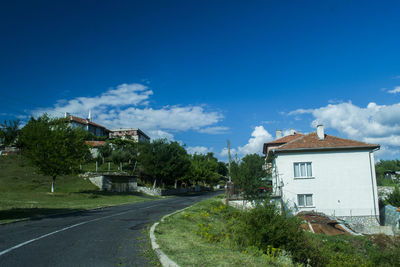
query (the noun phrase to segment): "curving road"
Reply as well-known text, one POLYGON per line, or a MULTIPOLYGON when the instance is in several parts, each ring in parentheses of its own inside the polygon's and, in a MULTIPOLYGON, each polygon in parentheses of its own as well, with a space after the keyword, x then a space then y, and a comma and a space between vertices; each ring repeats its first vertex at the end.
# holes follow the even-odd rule
POLYGON ((143 247, 147 247, 147 238, 144 238, 146 234, 143 230, 149 223, 157 221, 164 215, 183 208, 210 197, 221 194, 220 191, 186 196, 182 196, 145 202, 112 207, 101 209, 44 218, 39 220, 19 222, 14 224, 0 225, 0 266, 146 266, 150 265, 147 258, 143 256, 143 247))

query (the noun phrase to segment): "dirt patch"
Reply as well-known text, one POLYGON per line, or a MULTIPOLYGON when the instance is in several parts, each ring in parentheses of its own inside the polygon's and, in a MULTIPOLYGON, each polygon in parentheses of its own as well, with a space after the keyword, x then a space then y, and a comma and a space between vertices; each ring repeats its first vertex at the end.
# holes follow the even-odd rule
POLYGON ((330 219, 330 218, 325 215, 321 213, 311 212, 302 212, 297 215, 310 224, 306 223, 302 224, 301 228, 305 230, 311 231, 310 227, 309 226, 311 225, 313 231, 318 234, 324 234, 332 236, 337 235, 350 235, 350 233, 340 226, 338 221, 330 219))

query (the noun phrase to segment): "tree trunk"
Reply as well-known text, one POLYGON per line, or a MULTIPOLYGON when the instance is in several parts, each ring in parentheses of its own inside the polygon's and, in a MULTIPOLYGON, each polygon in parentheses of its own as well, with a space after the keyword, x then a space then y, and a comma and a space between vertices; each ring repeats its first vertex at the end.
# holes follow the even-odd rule
POLYGON ((156 179, 154 179, 153 188, 154 190, 156 187, 156 179))
POLYGON ((177 179, 175 179, 175 181, 174 188, 177 189, 177 179))
POLYGON ((54 193, 55 189, 55 182, 56 176, 53 176, 52 178, 51 193, 54 193))

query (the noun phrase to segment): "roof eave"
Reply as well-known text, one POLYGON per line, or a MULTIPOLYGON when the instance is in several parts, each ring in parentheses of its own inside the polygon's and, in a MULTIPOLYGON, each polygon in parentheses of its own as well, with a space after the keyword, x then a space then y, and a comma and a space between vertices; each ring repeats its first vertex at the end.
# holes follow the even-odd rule
POLYGON ((298 152, 305 151, 303 152, 322 151, 328 151, 347 150, 378 150, 380 149, 380 145, 376 145, 374 146, 363 146, 343 147, 332 147, 312 148, 307 148, 287 149, 277 149, 273 150, 273 151, 274 154, 283 153, 298 152))

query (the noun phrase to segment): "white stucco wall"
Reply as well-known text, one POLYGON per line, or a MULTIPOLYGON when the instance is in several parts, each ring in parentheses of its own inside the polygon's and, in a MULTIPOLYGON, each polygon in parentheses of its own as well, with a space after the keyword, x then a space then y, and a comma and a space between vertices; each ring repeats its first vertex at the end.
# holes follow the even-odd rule
POLYGON ((343 151, 339 152, 313 152, 293 154, 278 154, 275 160, 276 172, 278 176, 274 183, 279 184, 283 183, 282 191, 283 199, 294 212, 313 210, 335 216, 378 216, 379 212, 375 171, 373 154, 366 151, 343 151), (300 179, 294 179, 294 162, 312 162, 312 178, 300 179), (313 206, 309 208, 302 208, 298 207, 297 194, 313 194, 313 206))

